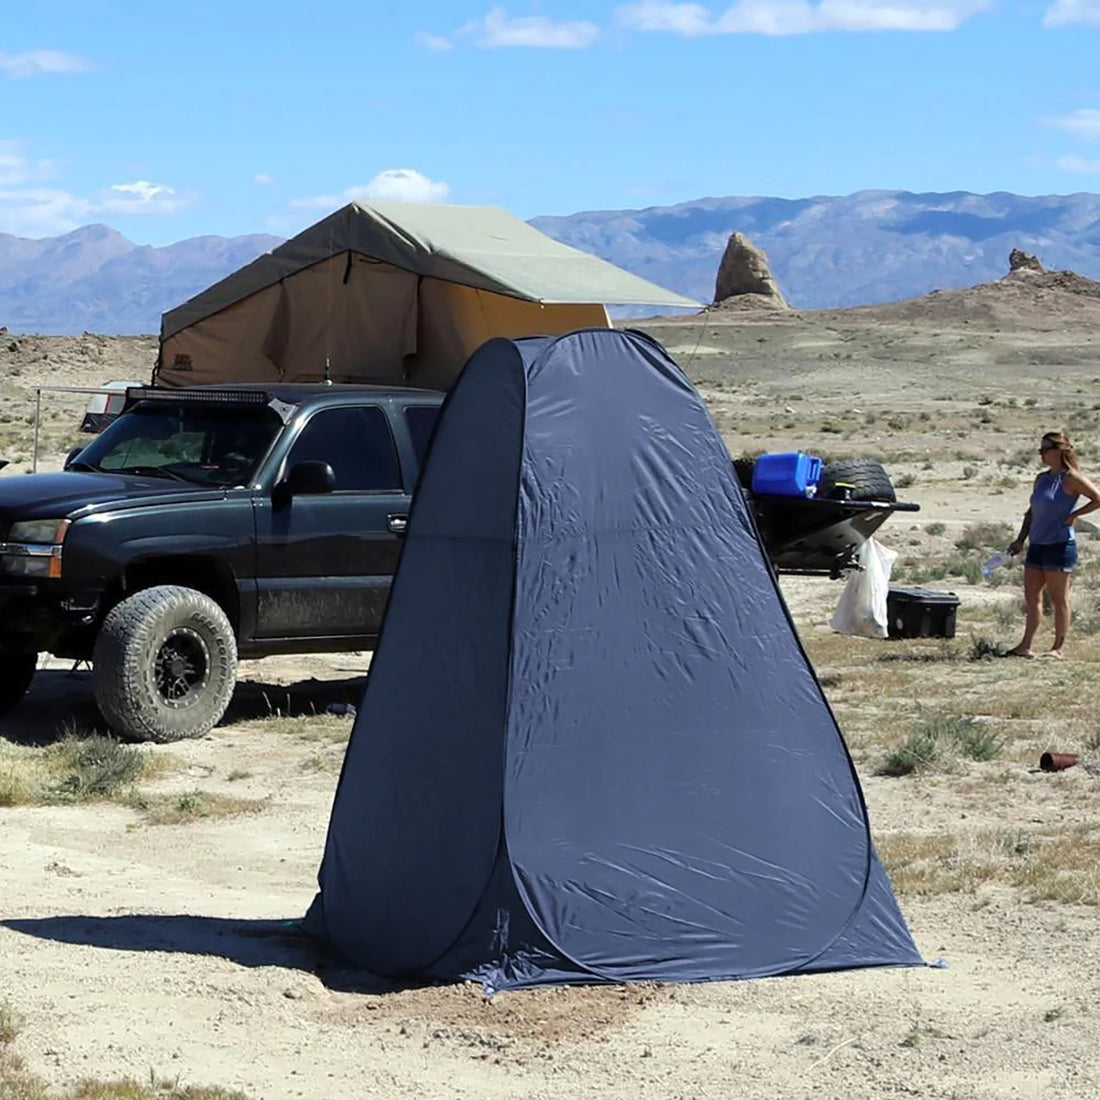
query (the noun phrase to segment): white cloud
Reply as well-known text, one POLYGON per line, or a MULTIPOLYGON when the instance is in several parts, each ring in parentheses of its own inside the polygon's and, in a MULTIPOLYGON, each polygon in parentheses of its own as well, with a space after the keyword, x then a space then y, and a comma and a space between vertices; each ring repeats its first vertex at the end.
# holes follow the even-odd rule
POLYGON ((256 173, 253 178, 254 183, 260 186, 269 186, 273 184, 274 180, 272 176, 266 173, 256 173))
POLYGON ((448 38, 438 35, 425 32, 420 32, 416 37, 417 44, 433 52, 445 52, 453 49, 453 44, 448 38))
POLYGON ((0 140, 0 186, 8 187, 17 186, 49 178, 54 172, 53 163, 45 159, 34 161, 27 156, 23 143, 11 140, 0 140))
POLYGON ((1042 24, 1046 27, 1056 27, 1077 24, 1100 26, 1100 0, 1057 0, 1045 11, 1042 24))
POLYGON ((0 232, 30 237, 54 236, 104 217, 174 213, 186 205, 187 199, 171 187, 145 180, 115 184, 92 194, 80 194, 42 184, 58 174, 51 160, 33 158, 21 141, 0 138, 0 232))
POLYGON ((1078 138, 1091 141, 1100 140, 1100 109, 1083 108, 1075 111, 1068 115, 1046 120, 1048 125, 1068 133, 1078 138))
POLYGON ((1075 155, 1066 155, 1056 161, 1057 168, 1061 171, 1078 174, 1100 174, 1100 158, 1090 159, 1075 155))
POLYGON ((616 12, 616 17, 621 24, 631 29, 646 32, 665 32, 689 36, 695 36, 713 33, 711 15, 706 7, 693 3, 671 3, 664 0, 642 0, 641 3, 620 7, 616 12))
POLYGON ((674 33, 689 37, 729 34, 793 35, 818 32, 953 31, 968 19, 992 6, 992 0, 833 0, 739 0, 718 15, 701 4, 676 2, 672 0, 641 0, 616 9, 616 19, 622 26, 639 31, 674 33))
POLYGON ((294 200, 291 205, 302 208, 335 209, 360 199, 420 203, 443 203, 449 197, 450 188, 446 183, 433 181, 414 169, 389 169, 379 173, 368 183, 347 188, 337 195, 326 195, 294 200))
POLYGON ((519 47, 573 49, 584 49, 593 44, 600 36, 600 27, 588 21, 556 22, 542 15, 508 18, 504 7, 494 7, 485 17, 469 22, 456 33, 456 37, 471 38, 477 46, 484 48, 504 48, 519 47))
POLYGON ((105 213, 127 215, 132 214, 169 213, 180 209, 183 203, 177 196, 173 188, 143 180, 139 180, 132 183, 127 183, 111 185, 103 195, 98 205, 99 210, 105 213))
POLYGON ((62 190, 42 189, 28 189, 8 190, 0 189, 0 231, 20 236, 35 238, 56 235, 70 231, 87 222, 96 210, 93 203, 62 190))
POLYGON ((21 78, 46 74, 59 74, 84 72, 93 68, 88 60, 75 55, 53 50, 36 50, 15 54, 0 50, 0 72, 14 78, 21 78))
POLYGON ((413 169, 390 169, 377 174, 358 194, 365 198, 403 202, 440 203, 446 201, 449 195, 450 189, 446 183, 433 181, 413 169))

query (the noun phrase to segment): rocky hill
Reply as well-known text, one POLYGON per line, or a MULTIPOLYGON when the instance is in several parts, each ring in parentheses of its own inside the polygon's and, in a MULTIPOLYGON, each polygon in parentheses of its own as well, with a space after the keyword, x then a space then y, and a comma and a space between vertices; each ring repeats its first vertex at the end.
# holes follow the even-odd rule
MULTIPOLYGON (((595 254, 655 282, 709 303, 714 296, 717 271, 732 233, 740 233, 766 254, 780 296, 796 309, 820 309, 892 302, 989 282, 1004 273, 1004 258, 1014 247, 1037 253, 1050 268, 1073 270, 1087 277, 1100 278, 1100 194, 1024 197, 1011 194, 919 194, 897 191, 867 191, 843 197, 779 198, 712 198, 644 210, 591 212, 533 219, 533 224, 559 240, 595 254)), ((194 238, 161 248, 135 245, 107 226, 96 225, 55 238, 34 241, 0 234, 0 323, 14 333, 72 334, 88 331, 117 334, 156 332, 161 314, 280 242, 279 238, 263 235, 194 238)))
POLYGON ((281 238, 268 235, 253 235, 230 238, 202 236, 162 247, 138 246, 107 225, 89 225, 59 237, 34 240, 0 234, 0 323, 14 333, 71 334, 87 331, 116 334, 150 333, 159 330, 159 315, 281 242, 281 238))

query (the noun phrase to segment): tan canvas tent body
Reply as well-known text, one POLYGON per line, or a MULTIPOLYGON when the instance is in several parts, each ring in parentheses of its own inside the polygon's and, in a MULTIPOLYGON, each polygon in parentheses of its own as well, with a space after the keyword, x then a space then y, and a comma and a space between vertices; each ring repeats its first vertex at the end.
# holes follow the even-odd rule
POLYGON ((558 243, 501 208, 386 203, 348 205, 164 315, 154 383, 168 387, 222 382, 318 381, 394 383, 448 389, 472 352, 492 336, 554 335, 586 327, 609 327, 605 303, 696 308, 698 303, 650 283, 589 254, 558 243))

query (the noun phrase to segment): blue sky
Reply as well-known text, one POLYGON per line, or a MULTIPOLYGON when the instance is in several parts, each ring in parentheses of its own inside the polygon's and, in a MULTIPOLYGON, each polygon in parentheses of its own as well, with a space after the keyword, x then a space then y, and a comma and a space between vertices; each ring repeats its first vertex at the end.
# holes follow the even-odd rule
POLYGON ((103 221, 138 243, 163 244, 200 234, 294 233, 354 197, 500 204, 521 217, 671 204, 705 196, 842 194, 872 188, 1041 194, 1100 191, 1100 0, 747 0, 714 4, 643 0, 517 0, 502 6, 470 0, 421 0, 415 3, 330 0, 189 0, 189 4, 142 6, 120 0, 12 2, 0 32, 0 232, 38 238, 103 221))

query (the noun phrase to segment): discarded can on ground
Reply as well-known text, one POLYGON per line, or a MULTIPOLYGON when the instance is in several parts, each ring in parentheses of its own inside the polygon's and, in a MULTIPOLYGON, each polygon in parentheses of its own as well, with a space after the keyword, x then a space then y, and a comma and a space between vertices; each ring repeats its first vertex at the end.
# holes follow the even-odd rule
POLYGON ((1039 764, 1040 770, 1047 772, 1061 771, 1076 765, 1079 761, 1078 755, 1070 753, 1044 752, 1040 758, 1039 764))

